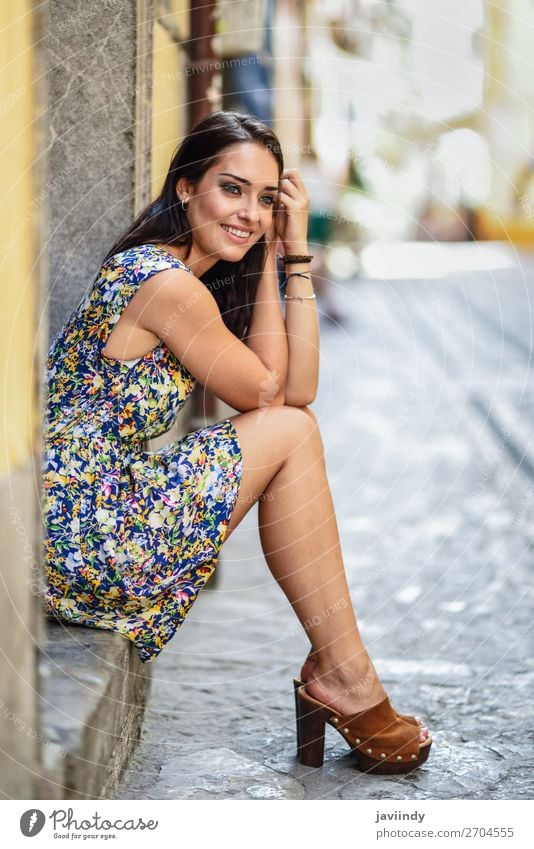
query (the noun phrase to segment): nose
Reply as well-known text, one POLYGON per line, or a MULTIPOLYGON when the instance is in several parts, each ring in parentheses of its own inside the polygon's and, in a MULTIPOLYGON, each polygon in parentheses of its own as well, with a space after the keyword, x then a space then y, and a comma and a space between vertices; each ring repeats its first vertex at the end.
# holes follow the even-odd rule
POLYGON ((245 207, 238 214, 239 219, 243 221, 243 223, 247 222, 249 226, 254 227, 260 220, 260 214, 257 203, 255 199, 251 199, 245 207))

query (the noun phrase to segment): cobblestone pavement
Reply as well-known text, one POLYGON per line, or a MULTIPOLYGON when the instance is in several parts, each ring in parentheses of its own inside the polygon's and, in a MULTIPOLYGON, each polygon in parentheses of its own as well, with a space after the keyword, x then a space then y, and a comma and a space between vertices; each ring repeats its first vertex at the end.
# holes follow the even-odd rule
POLYGON ((424 716, 435 742, 427 765, 407 777, 371 777, 358 772, 342 736, 327 727, 325 765, 319 770, 297 763, 292 679, 308 650, 308 640, 263 559, 257 529, 256 506, 225 545, 218 584, 202 594, 182 628, 153 666, 153 684, 142 740, 116 798, 190 799, 521 799, 532 798, 534 667, 531 634, 533 588, 529 579, 533 557, 534 453, 531 437, 534 401, 530 371, 534 266, 505 248, 471 246, 469 256, 480 263, 494 251, 502 268, 454 273, 443 279, 379 281, 360 280, 335 286, 336 300, 348 317, 342 327, 322 326, 321 388, 314 409, 320 420, 348 578, 362 633, 391 699, 398 710, 424 716))

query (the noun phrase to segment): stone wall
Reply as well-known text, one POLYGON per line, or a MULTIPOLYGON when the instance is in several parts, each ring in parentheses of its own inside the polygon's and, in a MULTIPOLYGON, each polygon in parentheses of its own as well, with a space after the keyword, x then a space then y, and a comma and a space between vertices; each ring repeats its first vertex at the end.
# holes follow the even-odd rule
POLYGON ((50 335, 56 334, 92 283, 102 260, 112 244, 150 197, 151 153, 151 101, 153 0, 107 0, 101 3, 86 3, 82 0, 50 0, 49 70, 48 74, 50 99, 49 199, 50 209, 49 254, 50 258, 49 305, 50 335))

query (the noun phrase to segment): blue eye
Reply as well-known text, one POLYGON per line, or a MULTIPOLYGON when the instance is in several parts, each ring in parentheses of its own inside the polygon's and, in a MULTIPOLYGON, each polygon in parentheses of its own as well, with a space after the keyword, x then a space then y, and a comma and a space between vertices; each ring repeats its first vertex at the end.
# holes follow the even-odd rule
MULTIPOLYGON (((226 184, 222 186, 225 189, 229 189, 234 188, 238 189, 238 187, 234 184, 226 184)), ((231 193, 233 193, 232 191, 231 193)))
MULTIPOLYGON (((238 193, 240 192, 239 187, 235 184, 225 184, 221 187, 225 190, 227 190, 232 194, 237 194, 234 192, 229 190, 237 189, 238 193)), ((267 200, 268 205, 273 205, 275 200, 274 196, 266 195, 262 197, 264 201, 267 200)))

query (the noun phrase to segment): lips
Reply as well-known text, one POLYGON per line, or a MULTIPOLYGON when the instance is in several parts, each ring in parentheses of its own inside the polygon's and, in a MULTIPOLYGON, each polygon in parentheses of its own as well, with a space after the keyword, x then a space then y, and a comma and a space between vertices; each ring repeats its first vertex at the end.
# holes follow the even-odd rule
POLYGON ((252 231, 239 228, 231 228, 238 232, 231 232, 226 228, 232 225, 225 225, 221 224, 220 226, 231 240, 235 243, 239 244, 243 244, 248 241, 252 231))

